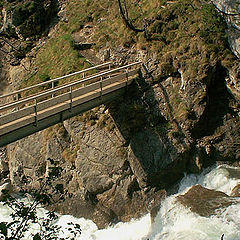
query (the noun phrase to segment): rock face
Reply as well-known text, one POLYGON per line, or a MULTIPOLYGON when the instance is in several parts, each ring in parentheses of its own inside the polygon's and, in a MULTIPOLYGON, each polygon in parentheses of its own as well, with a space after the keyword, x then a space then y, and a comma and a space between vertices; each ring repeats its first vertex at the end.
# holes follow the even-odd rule
MULTIPOLYGON (((9 173, 9 169, 8 162, 7 153, 5 148, 0 148, 0 181, 6 178, 7 178, 7 177, 9 173)), ((1 181, 0 183, 1 185, 1 181)))
POLYGON ((240 5, 239 1, 235 0, 213 0, 214 3, 218 8, 226 17, 229 27, 229 34, 228 32, 229 40, 230 44, 233 51, 240 59, 240 18, 239 14, 240 10, 240 5))
MULTIPOLYGON (((100 227, 104 227, 110 222, 121 220, 126 221, 133 217, 139 217, 145 212, 149 210, 156 205, 159 205, 161 200, 166 194, 164 190, 160 190, 147 188, 145 190, 139 186, 140 179, 134 175, 129 164, 128 149, 123 146, 123 141, 116 128, 113 126, 110 132, 108 128, 111 123, 110 117, 105 114, 104 119, 109 123, 104 127, 98 128, 94 125, 89 127, 88 123, 81 122, 75 118, 64 122, 64 125, 39 133, 13 144, 8 147, 10 172, 10 180, 14 183, 15 187, 20 186, 23 179, 31 179, 29 184, 32 188, 37 183, 37 179, 48 174, 49 163, 48 158, 59 162, 60 166, 64 169, 58 183, 63 184, 64 189, 72 196, 62 204, 55 204, 53 207, 61 213, 70 214, 77 216, 82 216, 93 219, 100 227), (32 170, 35 174, 30 174, 32 170), (32 145, 29 142, 34 141, 32 145)), ((103 120, 96 115, 95 118, 96 124, 103 120)), ((103 108, 98 111, 99 116, 102 117, 103 108)))
POLYGON ((178 201, 193 212, 194 212, 204 217, 209 217, 210 215, 214 215, 218 209, 222 209, 240 201, 238 200, 230 197, 224 193, 222 192, 211 190, 205 188, 200 185, 196 185, 191 188, 188 192, 183 195, 179 195, 177 198, 177 202, 178 201))
MULTIPOLYGON (((182 52, 176 53, 172 51, 164 55, 165 62, 158 61, 155 51, 144 49, 111 48, 108 52, 108 56, 115 62, 120 63, 142 60, 145 64, 140 77, 136 81, 128 90, 123 98, 116 101, 94 109, 55 126, 21 140, 8 146, 8 153, 10 177, 11 181, 16 188, 22 185, 25 179, 29 179, 28 188, 37 187, 38 178, 46 177, 51 166, 50 160, 56 161, 63 170, 62 176, 56 181, 61 184, 66 192, 66 201, 62 203, 57 203, 52 207, 61 213, 66 213, 93 219, 101 227, 107 226, 111 222, 122 220, 126 221, 133 217, 138 217, 148 211, 155 211, 166 194, 167 189, 181 179, 185 172, 195 173, 217 161, 226 161, 230 162, 239 161, 240 156, 239 109, 239 104, 235 92, 229 92, 226 82, 232 82, 231 89, 239 90, 239 79, 237 69, 227 68, 221 60, 217 61, 215 55, 210 50, 205 51, 209 46, 201 40, 191 39, 190 46, 181 46, 182 52), (194 54, 196 64, 200 61, 204 65, 192 67, 192 59, 194 54), (192 52, 188 51, 190 47, 192 52)), ((224 194, 212 192, 198 187, 178 199, 184 204, 189 205, 189 201, 198 203, 206 201, 210 202, 205 209, 199 209, 195 206, 191 207, 197 211, 202 211, 202 215, 212 214, 216 208, 211 206, 211 200, 216 204, 216 197, 221 200, 222 204, 229 204, 224 194)), ((14 85, 18 74, 18 68, 14 67, 11 75, 14 85)), ((162 24, 158 18, 156 28, 162 24)), ((16 17, 15 22, 21 22, 16 17)), ((232 58, 235 64, 236 59, 232 58)))

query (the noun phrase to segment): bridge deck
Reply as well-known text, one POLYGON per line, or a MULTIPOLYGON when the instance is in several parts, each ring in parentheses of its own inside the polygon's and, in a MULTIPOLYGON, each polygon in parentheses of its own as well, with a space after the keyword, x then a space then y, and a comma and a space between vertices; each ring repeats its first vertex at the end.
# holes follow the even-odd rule
MULTIPOLYGON (((0 147, 17 140, 55 124, 113 99, 117 97, 125 92, 125 87, 132 83, 133 79, 137 76, 140 62, 131 64, 118 68, 95 74, 85 79, 83 79, 54 88, 54 87, 50 90, 41 91, 40 93, 31 95, 22 99, 5 104, 0 107, 0 112, 6 113, 0 117, 0 147), (76 85, 82 85, 79 87, 76 85)), ((20 90, 13 93, 15 95, 24 92, 20 90)), ((4 96, 7 97, 14 95, 11 93, 4 96)), ((37 85, 27 88, 29 90, 37 85)), ((0 98, 5 97, 0 95, 0 98)), ((37 84, 41 86, 43 84, 37 84)))

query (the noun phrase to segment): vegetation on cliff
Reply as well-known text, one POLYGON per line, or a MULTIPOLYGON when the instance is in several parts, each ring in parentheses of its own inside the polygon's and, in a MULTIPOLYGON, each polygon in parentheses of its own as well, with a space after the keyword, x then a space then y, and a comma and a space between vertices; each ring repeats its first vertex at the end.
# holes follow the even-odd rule
MULTIPOLYGON (((168 1, 143 1, 139 4, 134 4, 127 1, 129 12, 129 16, 133 19, 135 26, 142 26, 142 21, 146 22, 146 29, 145 33, 136 33, 130 30, 124 25, 119 12, 118 6, 113 1, 92 1, 88 0, 79 2, 74 0, 66 3, 67 22, 60 22, 54 37, 49 40, 39 51, 34 62, 34 64, 38 71, 35 75, 25 81, 22 86, 30 85, 37 82, 41 81, 43 75, 52 78, 78 70, 89 66, 85 59, 80 56, 78 52, 74 47, 73 34, 80 32, 83 27, 87 24, 91 24, 94 29, 92 35, 86 37, 96 45, 94 47, 97 52, 107 46, 113 49, 117 49, 121 46, 129 50, 133 48, 147 54, 155 64, 157 76, 154 81, 161 81, 170 76, 181 75, 181 88, 183 89, 192 82, 209 85, 208 78, 209 73, 215 66, 220 65, 228 69, 235 68, 238 64, 237 58, 233 55, 229 48, 226 30, 227 26, 220 13, 218 13, 214 6, 205 1, 196 0, 192 2, 185 0, 181 0, 169 3, 168 1)), ((172 103, 176 117, 189 116, 192 116, 191 110, 192 104, 184 99, 176 92, 172 103)), ((206 97, 206 92, 199 90, 194 100, 199 102, 206 97)))
MULTIPOLYGON (((127 2, 129 11, 129 16, 133 19, 135 26, 142 26, 142 22, 145 21, 147 28, 146 32, 137 34, 126 28, 122 21, 117 4, 112 1, 93 1, 87 0, 79 2, 74 0, 66 2, 67 22, 60 22, 53 39, 50 39, 39 52, 36 56, 35 64, 38 69, 38 73, 27 82, 26 85, 37 82, 40 76, 45 74, 52 78, 78 70, 80 68, 89 66, 74 48, 72 34, 81 30, 87 22, 96 26, 91 41, 95 43, 95 49, 96 51, 107 46, 113 47, 122 46, 128 48, 134 47, 140 50, 146 50, 156 55, 156 60, 159 60, 159 79, 178 73, 179 69, 184 72, 184 78, 198 80, 204 79, 209 68, 219 62, 228 68, 235 64, 236 59, 229 49, 226 32, 226 25, 221 16, 214 7, 206 1, 198 0, 191 2, 184 0, 175 1, 170 3, 164 0, 160 1, 153 0, 149 1, 141 1, 140 4, 127 2)), ((21 22, 22 29, 24 28, 28 37, 36 32, 40 32, 38 28, 39 24, 32 22, 31 18, 38 19, 42 24, 46 25, 37 14, 33 14, 35 2, 25 1, 17 4, 12 4, 17 17, 13 22, 17 27, 21 22), (28 29, 27 25, 36 26, 34 31, 28 29), (23 17, 27 19, 23 23, 23 17), (21 15, 16 13, 21 11, 21 15)), ((40 13, 41 8, 36 12, 40 13)))
POLYGON ((12 35, 16 37, 18 33, 24 38, 28 38, 30 37, 37 40, 46 29, 46 27, 50 24, 53 17, 56 13, 58 9, 57 8, 57 0, 43 1, 36 0, 32 1, 28 0, 22 1, 14 0, 12 1, 1 1, 0 6, 4 7, 9 14, 11 11, 11 16, 6 16, 11 19, 11 26, 5 26, 3 33, 9 36, 8 27, 12 27, 19 32, 12 35))

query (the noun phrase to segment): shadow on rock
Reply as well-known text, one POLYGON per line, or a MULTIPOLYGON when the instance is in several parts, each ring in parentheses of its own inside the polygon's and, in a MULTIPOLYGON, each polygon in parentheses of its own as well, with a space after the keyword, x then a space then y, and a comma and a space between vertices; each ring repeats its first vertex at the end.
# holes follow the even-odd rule
POLYGON ((181 178, 186 170, 187 163, 189 160, 190 144, 186 139, 186 134, 173 116, 173 110, 170 103, 167 91, 161 83, 152 86, 141 76, 128 90, 121 103, 117 102, 109 104, 109 111, 115 122, 125 142, 125 146, 128 147, 128 160, 132 171, 137 178, 140 188, 144 189, 150 186, 158 189, 167 188, 181 178), (166 107, 167 116, 163 115, 162 111, 158 106, 163 103, 166 107), (160 94, 160 100, 155 97, 160 94))

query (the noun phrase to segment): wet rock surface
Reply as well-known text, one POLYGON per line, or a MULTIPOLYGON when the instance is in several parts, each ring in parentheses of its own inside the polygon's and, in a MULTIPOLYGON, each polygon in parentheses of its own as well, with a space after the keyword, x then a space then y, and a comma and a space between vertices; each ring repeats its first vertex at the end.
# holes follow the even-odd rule
POLYGON ((198 185, 191 187, 185 194, 177 196, 177 201, 178 201, 193 212, 199 214, 199 215, 204 217, 208 217, 217 213, 217 210, 221 210, 235 203, 239 203, 239 199, 233 198, 222 192, 208 189, 201 186, 201 185, 198 185))
POLYGON ((234 187, 231 193, 231 196, 236 197, 240 197, 240 184, 238 184, 238 185, 234 187))

